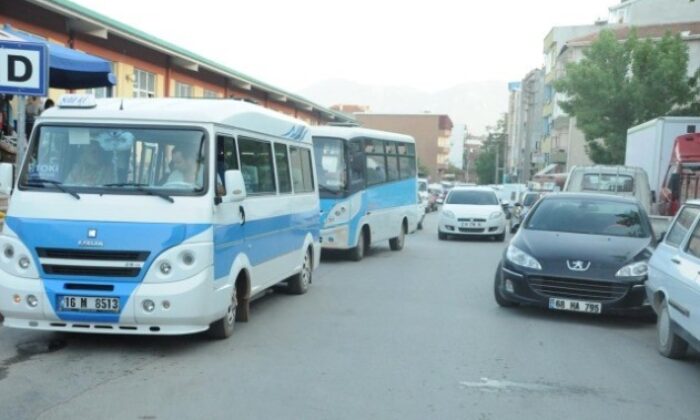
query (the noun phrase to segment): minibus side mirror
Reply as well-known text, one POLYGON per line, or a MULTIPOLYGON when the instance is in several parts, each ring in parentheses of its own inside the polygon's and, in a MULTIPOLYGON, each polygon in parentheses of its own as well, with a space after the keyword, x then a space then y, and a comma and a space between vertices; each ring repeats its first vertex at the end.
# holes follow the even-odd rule
POLYGON ((225 172, 226 201, 239 202, 244 200, 247 196, 245 184, 241 171, 237 170, 229 170, 225 172))
POLYGON ((0 194, 9 195, 11 194, 13 187, 13 180, 14 166, 9 163, 0 163, 0 194))

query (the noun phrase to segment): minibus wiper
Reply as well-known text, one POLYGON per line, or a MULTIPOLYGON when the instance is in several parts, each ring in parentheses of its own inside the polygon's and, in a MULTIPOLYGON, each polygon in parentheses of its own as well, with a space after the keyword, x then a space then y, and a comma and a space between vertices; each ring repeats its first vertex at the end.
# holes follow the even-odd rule
POLYGON ((341 193, 341 191, 340 189, 336 190, 328 187, 321 184, 319 184, 319 189, 336 195, 341 193))
POLYGON ((138 183, 132 183, 127 182, 123 183, 116 183, 104 184, 103 187, 134 187, 137 191, 145 193, 145 194, 159 197, 171 203, 174 203, 174 199, 169 195, 161 192, 146 188, 150 184, 138 183))
POLYGON ((32 185, 36 186, 40 183, 43 188, 45 186, 42 184, 49 184, 55 186, 59 190, 70 195, 79 200, 81 197, 75 192, 64 187, 60 181, 44 179, 40 178, 29 178, 27 181, 27 185, 33 186, 32 185))

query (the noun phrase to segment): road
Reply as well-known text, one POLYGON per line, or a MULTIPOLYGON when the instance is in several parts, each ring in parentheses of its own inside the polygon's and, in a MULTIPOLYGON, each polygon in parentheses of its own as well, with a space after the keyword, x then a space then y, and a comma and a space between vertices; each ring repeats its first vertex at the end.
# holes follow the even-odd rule
POLYGON ((273 292, 252 303, 251 322, 237 325, 232 339, 215 342, 203 336, 177 337, 135 337, 56 334, 0 328, 0 419, 113 419, 427 419, 599 419, 622 418, 649 419, 697 419, 700 412, 700 357, 695 353, 686 361, 670 361, 656 353, 654 325, 647 320, 576 315, 524 308, 500 309, 492 296, 493 273, 505 244, 488 241, 437 241, 435 214, 426 218, 425 229, 407 238, 405 250, 396 253, 380 245, 360 264, 332 257, 316 272, 310 293, 297 297, 273 292))

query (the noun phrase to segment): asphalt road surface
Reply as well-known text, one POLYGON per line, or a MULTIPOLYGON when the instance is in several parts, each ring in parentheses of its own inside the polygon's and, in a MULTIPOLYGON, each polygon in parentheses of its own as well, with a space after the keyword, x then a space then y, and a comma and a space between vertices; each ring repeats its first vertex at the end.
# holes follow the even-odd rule
POLYGON ((695 353, 684 361, 669 361, 655 352, 655 327, 649 320, 577 315, 525 308, 503 309, 495 304, 492 291, 494 271, 505 244, 488 241, 437 241, 435 214, 426 218, 425 229, 407 238, 405 250, 394 253, 384 244, 375 247, 366 259, 356 264, 336 257, 325 259, 308 294, 299 297, 272 292, 252 303, 251 322, 237 325, 233 338, 215 342, 202 335, 181 337, 139 337, 41 333, 0 328, 0 418, 5 419, 385 419, 700 419, 700 357, 695 353))

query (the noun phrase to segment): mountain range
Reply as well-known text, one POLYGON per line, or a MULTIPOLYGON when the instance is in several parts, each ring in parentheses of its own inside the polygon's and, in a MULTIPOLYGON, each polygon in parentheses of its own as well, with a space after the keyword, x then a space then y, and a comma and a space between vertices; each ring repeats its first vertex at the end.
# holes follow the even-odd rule
POLYGON ((405 86, 374 86, 341 79, 330 79, 319 82, 301 90, 299 94, 327 107, 338 104, 353 104, 370 106, 369 112, 388 113, 421 113, 425 112, 442 113, 449 115, 455 125, 467 126, 470 133, 478 135, 485 134, 487 126, 494 125, 500 116, 507 111, 508 103, 507 82, 499 81, 469 82, 434 92, 428 92, 405 86))

